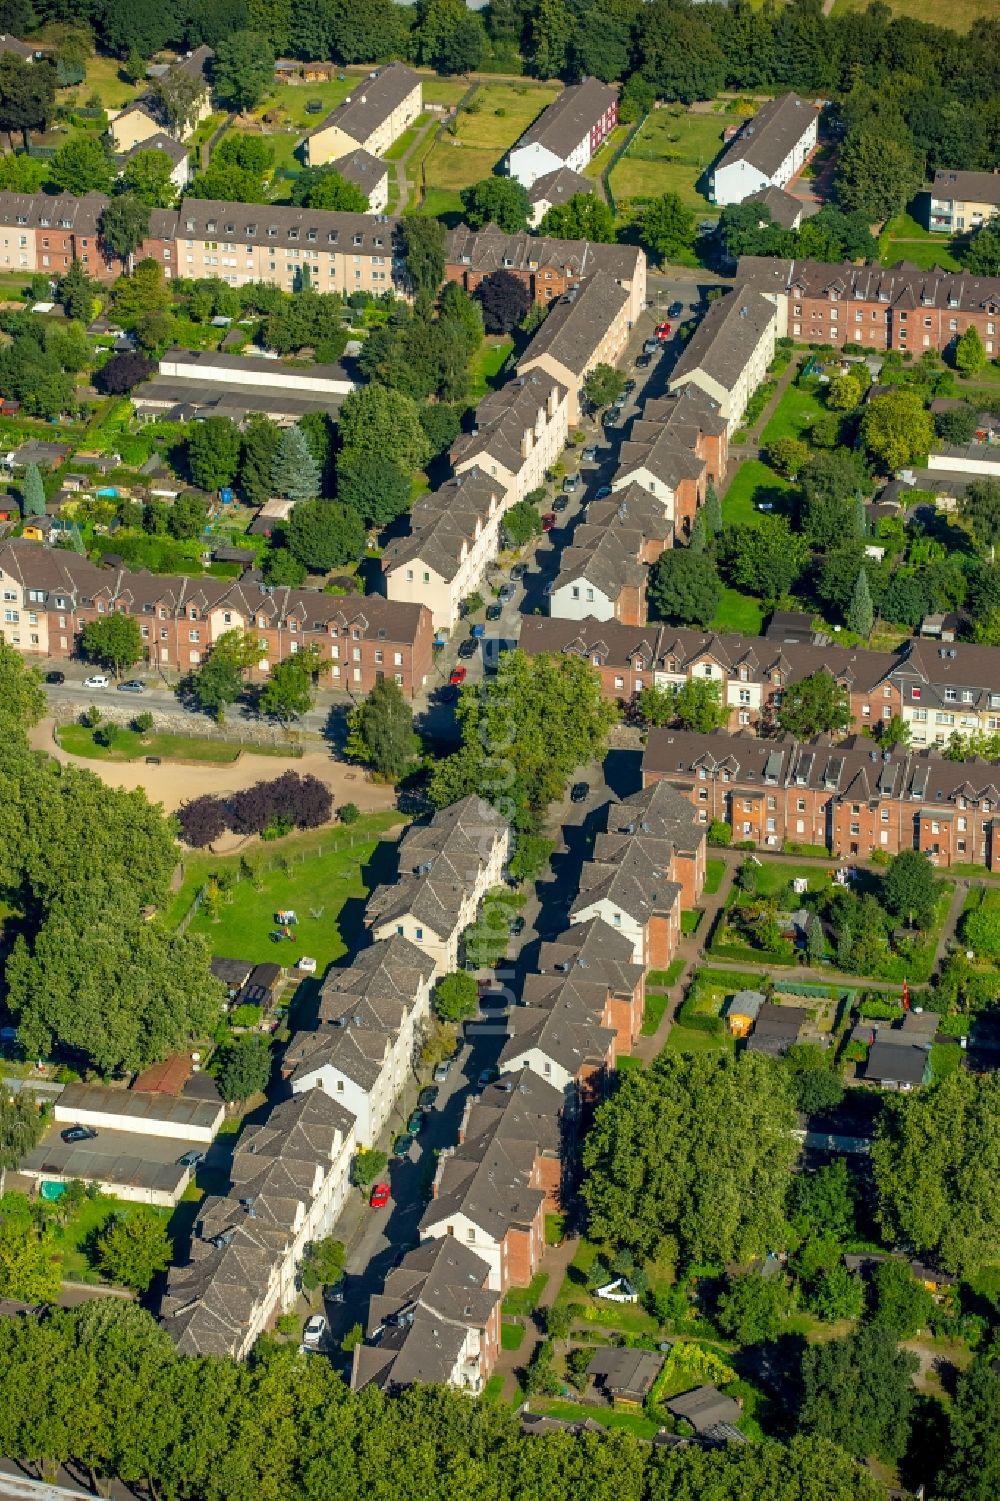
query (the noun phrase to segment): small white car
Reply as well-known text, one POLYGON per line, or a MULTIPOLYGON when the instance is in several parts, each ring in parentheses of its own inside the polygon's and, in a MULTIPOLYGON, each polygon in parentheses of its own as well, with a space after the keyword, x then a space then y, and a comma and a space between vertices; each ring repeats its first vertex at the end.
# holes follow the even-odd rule
POLYGON ((323 1315, 315 1314, 308 1319, 303 1330, 302 1341, 303 1345, 310 1349, 319 1349, 327 1330, 327 1320, 323 1315))
POLYGON ((297 962, 296 969, 304 973, 315 973, 317 969, 317 961, 314 957, 308 956, 301 956, 297 962))
POLYGON ((95 674, 84 679, 83 686, 87 688, 98 689, 106 688, 110 686, 110 680, 106 675, 100 674, 95 674))

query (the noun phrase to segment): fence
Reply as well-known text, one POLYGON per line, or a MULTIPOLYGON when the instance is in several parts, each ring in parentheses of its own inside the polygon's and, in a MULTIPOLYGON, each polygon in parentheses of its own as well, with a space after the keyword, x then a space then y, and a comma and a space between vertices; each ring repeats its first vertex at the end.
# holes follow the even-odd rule
MULTIPOLYGON (((290 731, 281 727, 259 724, 251 731, 241 723, 218 724, 208 719, 192 724, 191 715, 159 710, 151 705, 148 710, 153 716, 154 724, 150 734, 172 734, 191 739, 213 740, 236 746, 251 753, 257 748, 280 749, 292 759, 299 759, 305 752, 303 731, 290 731)), ((133 703, 126 706, 116 702, 98 704, 103 722, 126 728, 142 713, 146 711, 146 706, 133 703)), ((71 712, 55 711, 52 736, 58 745, 58 732, 63 728, 80 724, 80 715, 92 705, 81 702, 80 707, 71 712)))
POLYGON ((611 174, 638 134, 648 116, 644 113, 635 123, 613 154, 608 164, 601 175, 608 204, 613 215, 617 216, 617 204, 610 182, 611 174))

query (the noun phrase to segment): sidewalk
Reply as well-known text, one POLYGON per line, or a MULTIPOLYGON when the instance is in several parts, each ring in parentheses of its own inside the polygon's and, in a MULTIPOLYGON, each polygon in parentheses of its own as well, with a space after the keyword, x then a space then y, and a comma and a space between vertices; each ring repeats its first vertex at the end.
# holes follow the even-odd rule
MULTIPOLYGON (((494 1372, 504 1375, 503 1398, 508 1404, 517 1397, 518 1385, 516 1372, 529 1364, 536 1348, 546 1337, 540 1330, 532 1316, 517 1320, 526 1328, 526 1337, 518 1351, 500 1349, 494 1372)), ((543 1310, 553 1305, 563 1284, 570 1264, 579 1246, 579 1238, 568 1237, 557 1247, 545 1247, 538 1272, 548 1274, 548 1280, 536 1308, 543 1310)))

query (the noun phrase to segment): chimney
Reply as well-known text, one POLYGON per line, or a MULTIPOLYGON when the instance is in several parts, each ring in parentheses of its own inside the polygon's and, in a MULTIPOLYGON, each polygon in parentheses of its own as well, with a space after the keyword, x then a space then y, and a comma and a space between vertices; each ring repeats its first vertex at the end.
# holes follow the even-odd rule
POLYGON ((529 455, 532 449, 534 441, 534 434, 531 427, 527 427, 523 430, 520 450, 522 459, 526 459, 529 455))
POLYGON ((557 403, 557 394, 555 388, 551 388, 547 399, 546 408, 548 418, 552 419, 555 414, 557 403))

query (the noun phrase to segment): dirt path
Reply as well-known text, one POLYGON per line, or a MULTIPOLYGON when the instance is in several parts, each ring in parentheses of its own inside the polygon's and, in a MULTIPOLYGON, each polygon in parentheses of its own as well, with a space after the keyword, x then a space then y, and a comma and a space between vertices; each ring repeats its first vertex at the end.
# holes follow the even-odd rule
POLYGON ((152 801, 161 803, 166 812, 173 812, 183 804, 205 793, 220 794, 241 790, 257 782, 275 778, 288 769, 315 776, 332 790, 335 806, 352 801, 364 812, 385 810, 395 806, 394 789, 370 782, 364 771, 336 760, 326 751, 308 752, 298 759, 243 753, 235 763, 194 765, 164 762, 152 767, 143 762, 113 762, 76 756, 63 751, 53 738, 54 719, 46 718, 31 730, 29 739, 33 748, 42 750, 63 764, 74 765, 94 772, 108 785, 129 790, 141 787, 152 801))

